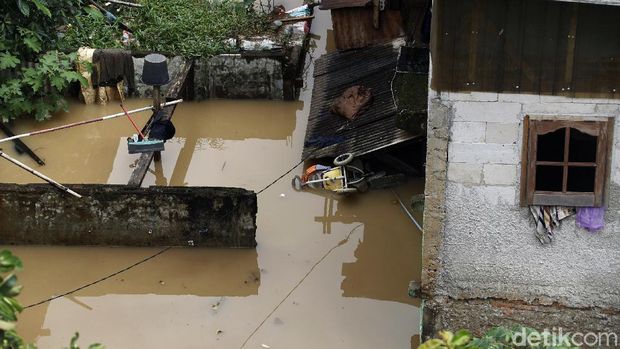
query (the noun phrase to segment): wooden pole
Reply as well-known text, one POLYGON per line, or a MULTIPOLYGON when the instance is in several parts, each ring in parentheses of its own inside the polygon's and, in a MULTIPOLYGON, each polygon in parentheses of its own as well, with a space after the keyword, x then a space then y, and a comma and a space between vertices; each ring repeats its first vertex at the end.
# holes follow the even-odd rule
MULTIPOLYGON (((47 133, 64 129, 70 128, 87 124, 111 119, 127 115, 124 113, 126 112, 122 112, 97 118, 74 123, 64 125, 42 130, 25 133, 2 139, 0 139, 0 143, 10 141, 15 139, 47 133)), ((127 111, 128 114, 136 113, 152 109, 152 106, 149 106, 127 111)), ((162 108, 163 107, 175 105, 184 101, 181 98, 176 100, 172 101, 161 104, 162 108)))
POLYGON ((143 5, 135 3, 128 2, 117 0, 105 0, 108 2, 115 4, 127 6, 134 7, 143 7, 143 5))
POLYGON ((23 169, 32 174, 42 179, 55 186, 59 189, 68 193, 78 198, 82 198, 82 196, 74 191, 59 183, 39 172, 29 167, 17 160, 0 151, 0 157, 5 159, 23 169))

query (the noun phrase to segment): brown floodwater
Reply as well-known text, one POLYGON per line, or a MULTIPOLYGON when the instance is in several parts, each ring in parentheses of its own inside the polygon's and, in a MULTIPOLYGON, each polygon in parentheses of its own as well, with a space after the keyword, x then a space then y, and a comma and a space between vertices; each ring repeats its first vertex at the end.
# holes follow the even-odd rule
MULTIPOLYGON (((109 348, 345 348, 411 348, 419 332, 419 301, 406 296, 409 280, 419 280, 421 267, 421 234, 404 214, 390 191, 376 191, 344 198, 313 192, 295 192, 290 185, 291 176, 302 171, 301 166, 258 196, 257 248, 245 250, 175 248, 137 267, 73 294, 24 311, 19 318, 18 331, 41 348, 60 348, 66 346, 75 331, 79 331, 82 343, 102 342, 109 348)), ((211 101, 179 104, 173 119, 177 130, 176 138, 167 143, 161 162, 152 164, 143 185, 237 186, 258 191, 300 160, 310 102, 311 78, 298 102, 252 101, 211 101)), ((138 156, 127 154, 125 138, 133 132, 127 119, 111 121, 24 139, 48 164, 37 169, 64 183, 126 183, 138 156)), ((24 306, 74 289, 117 271, 156 252, 152 248, 60 247, 10 246, 24 261, 24 269, 18 276, 25 289, 19 298, 24 306)), ((86 106, 72 101, 70 113, 62 113, 45 123, 23 121, 14 126, 17 132, 49 127, 120 111, 118 105, 86 106)), ((329 27, 329 13, 321 11, 313 23, 316 45, 312 56, 317 57, 330 47, 325 40, 329 27)), ((19 183, 39 182, 36 178, 4 162, 0 162, 0 181, 19 183)), ((413 180, 396 190, 403 199, 423 191, 423 180, 413 180)), ((125 103, 131 108, 147 105, 151 101, 134 99, 125 103)), ((34 162, 22 154, 19 159, 36 168, 34 162)), ((149 114, 145 113, 135 117, 143 124, 149 114)), ((13 155, 12 146, 7 144, 3 148, 13 155)), ((313 74, 310 64, 307 78, 313 74)))

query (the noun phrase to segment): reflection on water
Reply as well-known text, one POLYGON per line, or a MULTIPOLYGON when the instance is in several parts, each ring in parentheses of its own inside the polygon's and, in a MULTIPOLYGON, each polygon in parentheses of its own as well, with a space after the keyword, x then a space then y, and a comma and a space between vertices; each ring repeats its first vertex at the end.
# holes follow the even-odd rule
MULTIPOLYGON (((407 284, 420 278, 420 234, 402 212, 389 191, 370 192, 363 195, 337 199, 322 193, 296 192, 290 186, 292 173, 258 196, 257 237, 258 247, 252 250, 174 249, 129 271, 71 295, 24 311, 20 318, 19 331, 42 348, 59 348, 65 346, 75 330, 80 331, 81 343, 102 342, 109 348, 240 348, 247 339, 246 348, 260 348, 262 344, 275 348, 410 348, 417 339, 419 323, 418 302, 407 298, 407 284)), ((177 128, 176 138, 167 143, 161 162, 153 163, 143 185, 200 185, 239 186, 257 191, 299 162, 310 103, 311 81, 298 102, 212 101, 179 105, 173 119, 177 128)), ((127 121, 123 119, 66 131, 61 136, 44 135, 27 140, 49 163, 40 170, 64 182, 126 183, 137 157, 126 153, 125 137, 132 132, 127 121)), ((25 287, 20 299, 26 305, 86 284, 141 260, 155 251, 149 248, 106 248, 10 247, 24 259, 25 269, 19 276, 25 287)), ((16 129, 20 131, 62 123, 117 111, 117 106, 84 106, 72 104, 72 112, 41 126, 30 122, 20 123, 16 129)), ((318 12, 313 26, 321 38, 313 55, 317 56, 326 51, 325 37, 329 22, 329 12, 318 12)), ((0 164, 0 180, 23 183, 37 181, 5 164, 0 164)), ((422 181, 413 181, 398 189, 402 197, 422 191, 422 181)), ((144 99, 127 102, 132 108, 148 104, 144 99)), ((136 117, 143 122, 147 116, 136 117)))

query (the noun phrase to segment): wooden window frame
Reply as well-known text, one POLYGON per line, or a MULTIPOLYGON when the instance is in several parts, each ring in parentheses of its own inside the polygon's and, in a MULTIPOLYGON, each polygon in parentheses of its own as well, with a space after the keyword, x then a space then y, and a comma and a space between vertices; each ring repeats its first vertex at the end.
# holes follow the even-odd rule
POLYGON ((522 157, 521 190, 521 206, 534 205, 559 206, 594 207, 603 206, 605 191, 610 172, 610 157, 612 145, 614 118, 572 118, 568 119, 548 118, 533 118, 526 116, 524 120, 522 157), (597 138, 597 153, 595 162, 569 162, 569 145, 570 135, 569 128, 573 128, 597 138), (564 161, 536 161, 538 136, 559 130, 566 127, 564 146, 564 161), (596 167, 594 192, 567 192, 568 166, 577 167, 596 167), (563 166, 563 175, 562 192, 542 191, 536 191, 536 165, 563 166))

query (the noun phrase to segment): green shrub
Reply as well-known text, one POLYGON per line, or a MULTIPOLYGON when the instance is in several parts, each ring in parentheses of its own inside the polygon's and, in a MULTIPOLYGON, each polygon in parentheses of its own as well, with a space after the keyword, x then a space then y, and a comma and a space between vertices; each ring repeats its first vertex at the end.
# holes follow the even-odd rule
POLYGON ((530 346, 526 344, 521 346, 521 343, 525 343, 523 336, 533 336, 530 338, 548 338, 548 334, 539 332, 533 329, 522 326, 516 326, 512 328, 498 327, 492 329, 479 338, 474 337, 466 330, 460 330, 455 333, 448 331, 439 331, 439 338, 433 338, 421 344, 417 349, 517 349, 515 348, 528 349, 534 348, 541 349, 576 349, 577 347, 572 346, 567 343, 557 343, 553 345, 546 346, 542 345, 530 346))
POLYGON ((94 48, 118 48, 122 47, 121 38, 121 32, 116 24, 108 22, 104 15, 98 10, 88 7, 84 7, 82 12, 73 19, 72 23, 68 24, 60 42, 60 47, 65 50, 76 49, 83 46, 94 48))
POLYGON ((55 51, 57 44, 56 28, 63 25, 79 11, 81 4, 79 0, 5 0, 0 3, 3 20, 0 24, 2 31, 0 38, 0 121, 5 122, 23 115, 33 115, 39 120, 47 119, 54 112, 67 107, 63 97, 63 90, 73 81, 84 81, 82 77, 73 70, 74 55, 68 55, 55 51))
MULTIPOLYGON (((224 41, 230 38, 263 34, 269 30, 269 21, 267 15, 254 11, 242 2, 231 0, 194 0, 190 1, 172 0, 141 0, 142 8, 123 9, 117 20, 127 24, 134 32, 135 43, 131 47, 145 51, 154 51, 186 56, 206 56, 230 52, 234 49, 224 41)), ((85 8, 84 12, 76 17, 62 39, 62 47, 66 49, 84 46, 95 48, 110 48, 121 47, 122 31, 114 24, 110 24, 100 12, 85 8)))

